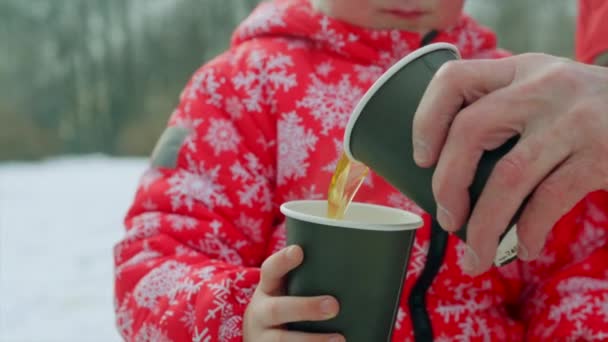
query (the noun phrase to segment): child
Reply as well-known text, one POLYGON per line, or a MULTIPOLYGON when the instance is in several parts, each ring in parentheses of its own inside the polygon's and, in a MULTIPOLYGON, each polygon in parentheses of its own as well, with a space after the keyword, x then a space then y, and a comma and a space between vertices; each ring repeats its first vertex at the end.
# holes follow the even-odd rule
MULTIPOLYGON (((441 41, 456 44, 464 58, 497 58, 507 54, 497 49, 495 35, 461 14, 463 0, 409 1, 335 0, 277 0, 261 4, 235 31, 231 48, 196 72, 181 95, 181 100, 151 157, 151 168, 144 174, 134 202, 126 218, 127 236, 115 248, 117 321, 121 334, 128 341, 330 341, 344 341, 338 334, 316 335, 285 331, 283 324, 291 321, 328 319, 339 312, 339 305, 332 297, 292 298, 282 296, 281 287, 284 274, 299 264, 304 256, 298 247, 285 249, 285 232, 278 206, 289 199, 323 199, 340 152, 344 128, 353 107, 378 76, 401 57, 424 44, 441 41)), ((462 272, 460 261, 466 245, 450 235, 443 259, 430 242, 429 217, 377 175, 372 175, 361 189, 356 200, 408 209, 423 215, 427 224, 416 235, 392 341, 425 340, 432 336, 438 340, 536 340, 552 336, 560 338, 591 338, 593 334, 606 333, 608 285, 605 279, 607 202, 600 194, 581 203, 559 224, 585 227, 577 230, 563 228, 572 247, 552 241, 539 261, 512 264, 472 278, 462 272), (437 276, 429 272, 437 265, 437 276)))

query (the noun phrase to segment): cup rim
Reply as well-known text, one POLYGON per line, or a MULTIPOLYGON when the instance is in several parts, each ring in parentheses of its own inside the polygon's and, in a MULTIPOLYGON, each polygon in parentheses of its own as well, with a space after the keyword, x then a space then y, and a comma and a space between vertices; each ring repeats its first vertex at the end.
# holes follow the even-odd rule
POLYGON ((404 210, 381 205, 359 202, 351 202, 348 208, 359 207, 365 207, 403 217, 400 221, 398 220, 394 223, 387 223, 359 222, 345 219, 341 220, 307 214, 290 208, 297 205, 306 205, 324 203, 328 202, 325 200, 295 200, 283 203, 280 207, 281 213, 287 217, 317 224, 350 229, 356 229, 370 231, 395 231, 414 230, 422 227, 423 223, 422 217, 412 212, 404 210))
POLYGON ((449 50, 456 54, 459 60, 461 57, 458 48, 452 44, 440 42, 441 43, 435 43, 424 46, 410 53, 397 62, 392 66, 377 79, 363 96, 354 109, 346 126, 343 142, 343 149, 348 158, 354 161, 357 161, 352 154, 350 148, 350 142, 352 131, 356 122, 367 104, 371 98, 386 81, 388 81, 393 75, 413 61, 426 54, 439 50, 449 50))

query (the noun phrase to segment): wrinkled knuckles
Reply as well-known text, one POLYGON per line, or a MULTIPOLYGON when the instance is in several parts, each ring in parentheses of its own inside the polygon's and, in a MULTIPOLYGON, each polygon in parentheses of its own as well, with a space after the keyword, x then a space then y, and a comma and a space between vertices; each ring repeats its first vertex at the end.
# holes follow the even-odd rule
POLYGON ((529 165, 529 161, 520 153, 509 153, 497 162, 493 172, 495 176, 494 178, 501 189, 508 191, 521 185, 525 181, 526 171, 529 165))

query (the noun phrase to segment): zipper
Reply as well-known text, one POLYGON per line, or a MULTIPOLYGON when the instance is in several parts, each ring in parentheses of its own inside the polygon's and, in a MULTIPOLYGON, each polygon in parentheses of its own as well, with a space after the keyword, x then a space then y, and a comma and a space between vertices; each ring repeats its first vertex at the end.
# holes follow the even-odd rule
MULTIPOLYGON (((429 247, 425 264, 420 276, 413 287, 408 300, 415 341, 420 342, 433 341, 433 336, 432 323, 426 307, 426 296, 427 292, 439 271, 444 259, 447 248, 449 234, 441 228, 438 222, 432 217, 429 247)), ((426 34, 421 40, 421 46, 429 45, 435 39, 438 33, 435 29, 426 34)))

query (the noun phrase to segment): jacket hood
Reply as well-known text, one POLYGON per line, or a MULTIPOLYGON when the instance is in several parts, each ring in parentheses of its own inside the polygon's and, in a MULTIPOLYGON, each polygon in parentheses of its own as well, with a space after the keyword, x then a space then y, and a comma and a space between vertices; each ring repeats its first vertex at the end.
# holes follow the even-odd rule
MULTIPOLYGON (((367 64, 376 64, 386 68, 410 52, 421 46, 422 36, 417 32, 398 30, 376 30, 363 28, 325 15, 312 8, 309 0, 274 0, 261 3, 239 26, 232 36, 232 45, 238 45, 246 41, 264 37, 270 37, 289 40, 295 45, 303 44, 367 64)), ((482 55, 484 51, 496 49, 496 35, 488 29, 478 24, 468 16, 463 14, 456 25, 438 33, 433 42, 448 42, 457 46, 463 58, 482 55)))

